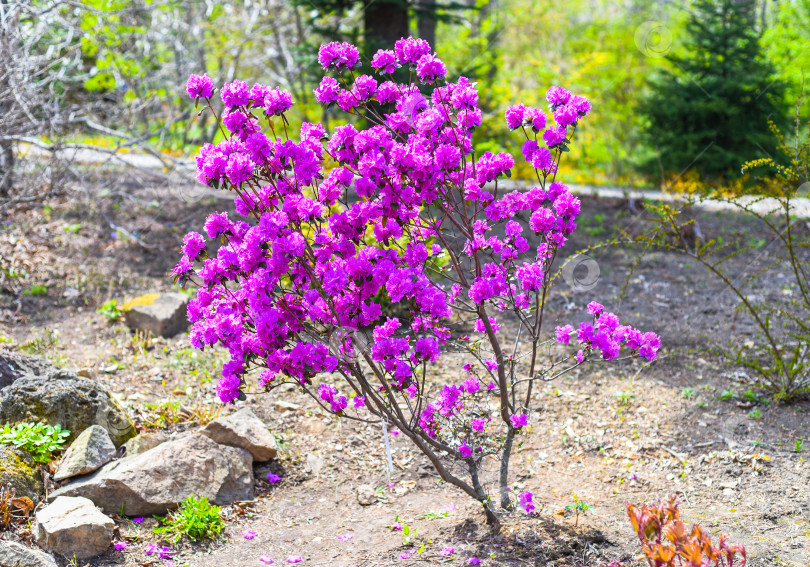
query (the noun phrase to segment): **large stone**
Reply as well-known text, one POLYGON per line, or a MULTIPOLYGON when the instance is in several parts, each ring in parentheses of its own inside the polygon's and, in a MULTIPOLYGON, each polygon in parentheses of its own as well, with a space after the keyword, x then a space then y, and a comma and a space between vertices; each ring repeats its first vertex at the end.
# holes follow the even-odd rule
POLYGON ((220 444, 244 448, 252 454, 254 460, 260 462, 266 461, 274 457, 278 451, 275 439, 266 426, 249 408, 244 408, 232 414, 216 419, 207 424, 201 432, 220 444))
POLYGON ((44 376, 58 368, 43 359, 25 355, 0 348, 0 390, 13 383, 17 379, 23 376, 29 375, 38 376, 44 376))
POLYGON ((238 500, 253 500, 253 475, 251 454, 245 449, 223 446, 202 435, 193 435, 166 442, 141 454, 113 461, 91 475, 70 483, 51 494, 49 499, 65 496, 80 496, 88 498, 108 513, 121 513, 133 516, 161 514, 175 508, 185 498, 192 495, 203 497, 220 506, 238 500))
POLYGON ((112 519, 100 512, 91 501, 85 498, 59 497, 53 503, 36 513, 33 529, 33 534, 37 544, 47 550, 70 558, 85 559, 104 553, 109 547, 112 541, 115 524, 112 519))
POLYGON ((0 445, 0 485, 4 487, 10 484, 14 489, 17 497, 27 496, 35 503, 39 501, 44 491, 43 478, 31 455, 11 445, 0 445))
POLYGON ((94 471, 113 459, 116 449, 105 429, 98 425, 92 425, 81 433, 65 452, 54 475, 54 480, 61 481, 71 477, 89 473, 94 471))
POLYGON ((172 337, 184 331, 188 325, 186 310, 189 299, 184 293, 172 293, 150 294, 138 297, 121 306, 124 311, 126 324, 134 330, 150 331, 154 336, 172 337))
POLYGON ((30 548, 14 541, 0 540, 0 566, 5 567, 57 567, 57 563, 52 556, 37 549, 30 548))
POLYGON ((67 441, 71 442, 83 431, 93 425, 99 425, 107 431, 114 444, 118 446, 135 435, 135 429, 127 414, 102 385, 92 380, 80 377, 74 373, 55 367, 45 375, 24 375, 18 378, 10 385, 0 390, 0 424, 8 422, 12 423, 38 421, 42 421, 52 425, 59 424, 65 429, 71 430, 71 434, 67 441))
POLYGON ((140 454, 149 450, 169 440, 169 437, 164 431, 155 431, 140 434, 126 442, 126 456, 132 456, 140 454))

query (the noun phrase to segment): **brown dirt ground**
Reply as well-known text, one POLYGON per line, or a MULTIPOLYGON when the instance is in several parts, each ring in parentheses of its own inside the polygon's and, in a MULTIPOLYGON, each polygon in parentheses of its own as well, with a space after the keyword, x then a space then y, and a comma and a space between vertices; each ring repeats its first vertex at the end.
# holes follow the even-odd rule
MULTIPOLYGON (((486 565, 595 565, 616 558, 632 564, 637 548, 624 511, 625 502, 640 503, 679 493, 683 519, 746 544, 750 566, 796 566, 810 564, 810 470, 794 441, 810 437, 807 399, 781 406, 760 395, 742 396, 751 386, 746 375, 703 350, 711 341, 752 337, 752 326, 741 317, 732 322, 733 297, 683 256, 655 251, 640 262, 623 297, 618 297, 636 253, 623 247, 593 253, 602 271, 598 285, 588 293, 573 293, 562 285, 550 305, 553 322, 577 320, 589 300, 597 297, 637 327, 659 331, 665 346, 657 363, 642 367, 636 362, 589 366, 537 388, 534 425, 513 457, 514 487, 532 491, 541 513, 531 519, 521 512, 506 513, 502 533, 491 535, 477 506, 457 490, 445 485, 401 436, 391 436, 395 473, 387 475, 381 429, 337 422, 293 389, 269 396, 251 396, 249 402, 284 443, 278 459, 256 466, 258 497, 254 503, 225 507, 228 523, 224 539, 214 543, 182 543, 174 547, 176 566, 261 565, 257 557, 268 554, 281 564, 291 554, 303 556, 302 565, 352 566, 437 564, 462 565, 474 554, 486 565), (377 488, 378 502, 365 507, 358 504, 356 488, 363 483, 377 488), (401 532, 388 529, 397 516, 419 531, 406 546, 401 532), (575 494, 594 508, 577 519, 565 509, 575 494), (425 543, 425 551, 406 560, 397 559, 401 553, 425 543), (264 480, 269 470, 281 475, 282 483, 271 486, 264 480), (259 533, 252 541, 241 537, 246 528, 259 533), (719 397, 726 389, 738 396, 726 402, 719 397), (439 554, 446 546, 456 549, 451 558, 439 554)), ((88 371, 129 407, 142 431, 163 426, 186 430, 223 412, 212 391, 221 354, 191 351, 183 335, 170 340, 136 337, 121 323, 110 324, 95 309, 108 299, 124 300, 144 292, 172 289, 166 274, 176 260, 182 235, 190 228, 199 229, 207 212, 226 209, 228 203, 207 198, 188 202, 146 187, 49 202, 46 208, 17 208, 0 221, 0 332, 9 347, 40 354, 60 365, 88 371), (25 294, 38 284, 48 287, 44 295, 25 294)), ((635 231, 644 225, 644 214, 630 213, 625 201, 587 198, 577 239, 567 247, 569 253, 612 235, 617 225, 635 231)), ((150 519, 140 526, 119 519, 119 535, 131 544, 125 552, 111 551, 89 563, 94 566, 164 565, 140 551, 145 542, 159 542, 150 519)), ((695 213, 705 234, 746 239, 767 238, 759 225, 731 214, 695 213)), ((777 270, 756 281, 763 293, 782 293, 786 276, 777 270)), ((461 371, 451 361, 435 368, 436 376, 457 379, 461 371)), ((743 274, 752 260, 742 258, 732 268, 743 274)))

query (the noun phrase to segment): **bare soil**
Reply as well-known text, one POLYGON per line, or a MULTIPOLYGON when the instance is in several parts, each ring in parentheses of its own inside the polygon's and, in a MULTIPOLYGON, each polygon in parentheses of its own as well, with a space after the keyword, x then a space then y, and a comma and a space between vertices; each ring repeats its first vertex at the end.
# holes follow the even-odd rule
MULTIPOLYGON (((612 247, 592 253, 602 275, 593 290, 577 294, 561 282, 551 303, 549 326, 584 319, 585 305, 596 297, 636 327, 658 331, 665 345, 656 363, 643 366, 636 362, 588 366, 537 388, 535 424, 513 456, 513 487, 533 492, 541 513, 529 518, 521 511, 505 512, 502 532, 491 533, 477 504, 440 481, 427 462, 400 436, 389 434, 395 471, 388 475, 382 428, 336 422, 296 390, 249 398, 248 402, 278 436, 284 446, 277 459, 256 466, 257 499, 225 508, 228 521, 224 539, 211 543, 182 542, 173 546, 176 566, 260 565, 259 556, 267 555, 284 564, 289 555, 301 555, 303 565, 351 566, 436 564, 463 565, 474 554, 486 565, 594 566, 616 558, 633 566, 638 549, 624 510, 626 502, 643 503, 677 493, 681 498, 683 519, 746 544, 750 566, 804 566, 810 564, 810 472, 800 440, 810 437, 809 400, 780 405, 754 386, 747 375, 704 349, 719 341, 757 340, 751 323, 735 313, 736 300, 701 268, 682 255, 658 251, 647 254, 626 278, 639 253, 628 247, 612 247), (358 486, 371 484, 378 500, 365 507, 358 502, 358 486), (578 517, 566 509, 575 496, 594 507, 578 517), (405 545, 402 532, 390 528, 398 519, 419 532, 405 545), (424 551, 402 560, 400 555, 425 544, 424 551), (283 479, 272 486, 265 479, 271 470, 283 479), (243 530, 257 531, 255 539, 244 539, 243 530)), ((229 202, 206 197, 190 200, 154 188, 136 186, 125 192, 99 193, 14 209, 0 220, 0 338, 3 346, 41 355, 62 366, 84 370, 111 389, 134 416, 139 429, 189 429, 226 411, 213 394, 221 353, 192 351, 184 335, 167 340, 134 335, 120 322, 109 323, 96 309, 109 299, 125 300, 142 293, 173 289, 167 274, 179 257, 179 245, 187 229, 199 229, 208 212, 230 208, 229 202)), ((625 200, 585 197, 580 229, 566 254, 611 237, 619 227, 638 232, 647 224, 648 212, 629 209, 625 200)), ((153 518, 139 525, 118 518, 119 536, 129 543, 127 551, 111 551, 89 563, 93 566, 164 565, 165 561, 141 552, 146 542, 162 543, 151 531, 153 518)), ((745 243, 769 237, 757 223, 733 214, 692 211, 707 238, 720 237, 745 243)), ((756 281, 763 295, 789 290, 788 271, 773 270, 756 281)), ((771 244, 766 240, 747 257, 738 258, 732 268, 744 275, 771 244)), ((437 378, 458 379, 462 371, 450 361, 434 368, 437 378)))

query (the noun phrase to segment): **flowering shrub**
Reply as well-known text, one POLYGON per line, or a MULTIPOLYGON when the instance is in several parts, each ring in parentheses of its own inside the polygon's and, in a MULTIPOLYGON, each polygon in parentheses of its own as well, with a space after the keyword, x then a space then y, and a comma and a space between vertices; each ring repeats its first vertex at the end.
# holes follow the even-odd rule
MULTIPOLYGON (((687 530, 685 524, 680 520, 677 495, 672 495, 668 501, 663 501, 655 505, 636 507, 628 503, 627 510, 630 521, 640 540, 643 555, 650 567, 744 567, 746 563, 746 552, 743 544, 729 544, 725 535, 721 534, 717 546, 712 545, 710 537, 706 535, 698 525, 694 525, 691 530, 687 530), (741 557, 740 563, 736 562, 738 553, 741 557)), ((621 563, 613 562, 608 565, 603 564, 602 567, 621 567, 621 563)))
MULTIPOLYGON (((518 104, 506 110, 507 125, 524 135, 523 158, 536 169, 538 185, 527 191, 502 192, 497 182, 516 165, 511 154, 475 153, 471 136, 482 120, 476 85, 463 77, 449 83, 445 67, 423 39, 398 40, 394 50, 381 50, 370 60, 374 75, 361 73, 357 47, 344 43, 323 44, 317 57, 327 74, 314 92, 318 102, 364 118, 369 126, 341 125, 329 135, 320 124, 303 123, 296 141, 284 116, 294 102, 287 91, 235 81, 221 88, 223 142, 203 146, 196 158, 200 183, 234 192, 237 218, 223 212, 209 215, 204 228, 208 238, 223 243, 215 253, 200 233, 192 232, 184 238, 183 257, 174 270, 177 281, 200 286, 188 309, 191 343, 196 349, 220 343, 231 354, 216 388, 223 403, 244 399, 250 370, 257 369, 257 386, 266 392, 286 383, 296 384, 326 411, 345 418, 394 426, 426 454, 441 477, 483 503, 489 522, 497 522, 495 507, 480 476, 485 459, 501 460, 498 480, 502 506, 509 507, 508 468, 514 437, 530 425, 532 383, 550 379, 593 358, 615 359, 623 352, 653 360, 660 345, 657 335, 630 328, 596 302, 589 305, 589 321, 557 328, 556 339, 564 345, 576 345, 576 353, 540 369, 543 314, 551 286, 551 265, 574 228, 581 203, 555 175, 577 125, 592 109, 588 100, 555 86, 547 94, 553 126, 546 111, 518 104), (427 370, 444 356, 462 356, 459 382, 436 385, 427 379, 427 370), (506 352, 498 315, 509 313, 520 327, 519 340, 506 352), (383 317, 379 298, 407 306, 407 318, 383 317), (410 67, 412 80, 406 84, 394 82, 391 74, 400 66, 410 67)), ((191 76, 187 92, 214 113, 212 81, 206 76, 191 76)))
POLYGON ((773 393, 775 400, 789 401, 810 392, 810 277, 806 220, 796 213, 801 199, 806 199, 810 190, 810 138, 807 134, 807 125, 800 122, 801 101, 796 106, 795 131, 792 137, 786 136, 774 123, 770 124, 779 151, 774 153, 778 158, 770 157, 743 163, 743 174, 756 174, 759 179, 754 194, 741 183, 720 195, 715 188, 687 182, 679 187, 689 191, 680 210, 664 205, 656 207, 658 218, 650 231, 638 240, 642 244, 681 253, 706 269, 739 302, 733 313, 734 322, 743 313, 754 326, 755 332, 751 341, 731 335, 725 344, 718 342, 710 350, 724 357, 730 364, 739 365, 750 371, 758 384, 773 393), (697 220, 683 220, 682 211, 706 198, 725 203, 769 232, 767 242, 715 239, 703 241, 697 220), (762 295, 762 285, 767 273, 784 280, 782 293, 762 295), (746 256, 750 254, 744 271, 733 263, 746 256), (684 236, 690 234, 697 237, 693 243, 684 236))

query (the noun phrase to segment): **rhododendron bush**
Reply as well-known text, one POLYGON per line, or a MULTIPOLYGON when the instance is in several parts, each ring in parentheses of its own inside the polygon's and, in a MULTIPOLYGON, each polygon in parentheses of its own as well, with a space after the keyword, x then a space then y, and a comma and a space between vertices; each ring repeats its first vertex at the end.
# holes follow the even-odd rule
MULTIPOLYGON (((551 285, 552 264, 574 228, 581 203, 555 175, 577 125, 592 110, 588 100, 555 86, 547 91, 548 110, 517 105, 506 109, 506 124, 526 138, 521 157, 537 170, 537 185, 526 191, 504 192, 497 184, 516 164, 511 154, 475 153, 471 137, 482 121, 476 85, 463 77, 448 82, 445 66, 423 39, 398 40, 394 50, 379 50, 364 73, 355 47, 341 42, 322 45, 317 58, 327 73, 314 93, 319 102, 360 118, 329 133, 319 124, 304 123, 295 134, 284 116, 294 102, 287 91, 235 81, 220 88, 223 142, 203 146, 196 158, 200 183, 234 192, 236 214, 212 213, 203 227, 208 238, 222 244, 215 250, 199 232, 188 233, 175 274, 179 281, 200 286, 189 306, 190 340, 196 349, 220 343, 230 354, 216 389, 223 403, 244 399, 245 392, 268 391, 291 382, 313 397, 326 411, 344 418, 397 428, 428 457, 442 478, 481 502, 490 521, 497 522, 496 506, 489 493, 490 482, 497 482, 501 506, 510 507, 508 465, 514 439, 531 424, 532 383, 552 378, 587 361, 639 355, 651 361, 660 345, 656 335, 630 328, 596 302, 589 305, 588 321, 556 328, 556 340, 572 350, 556 361, 540 356, 548 336, 542 320, 551 285), (457 369, 458 381, 438 385, 429 373, 441 359, 457 369), (500 325, 509 317, 521 330, 507 346, 500 325), (384 317, 382 302, 406 307, 404 317, 384 317), (489 461, 497 464, 497 479, 484 475, 489 461), (400 84, 394 77, 409 70, 411 81, 400 84)), ((217 113, 213 84, 207 76, 191 76, 187 92, 209 111, 217 113)))

